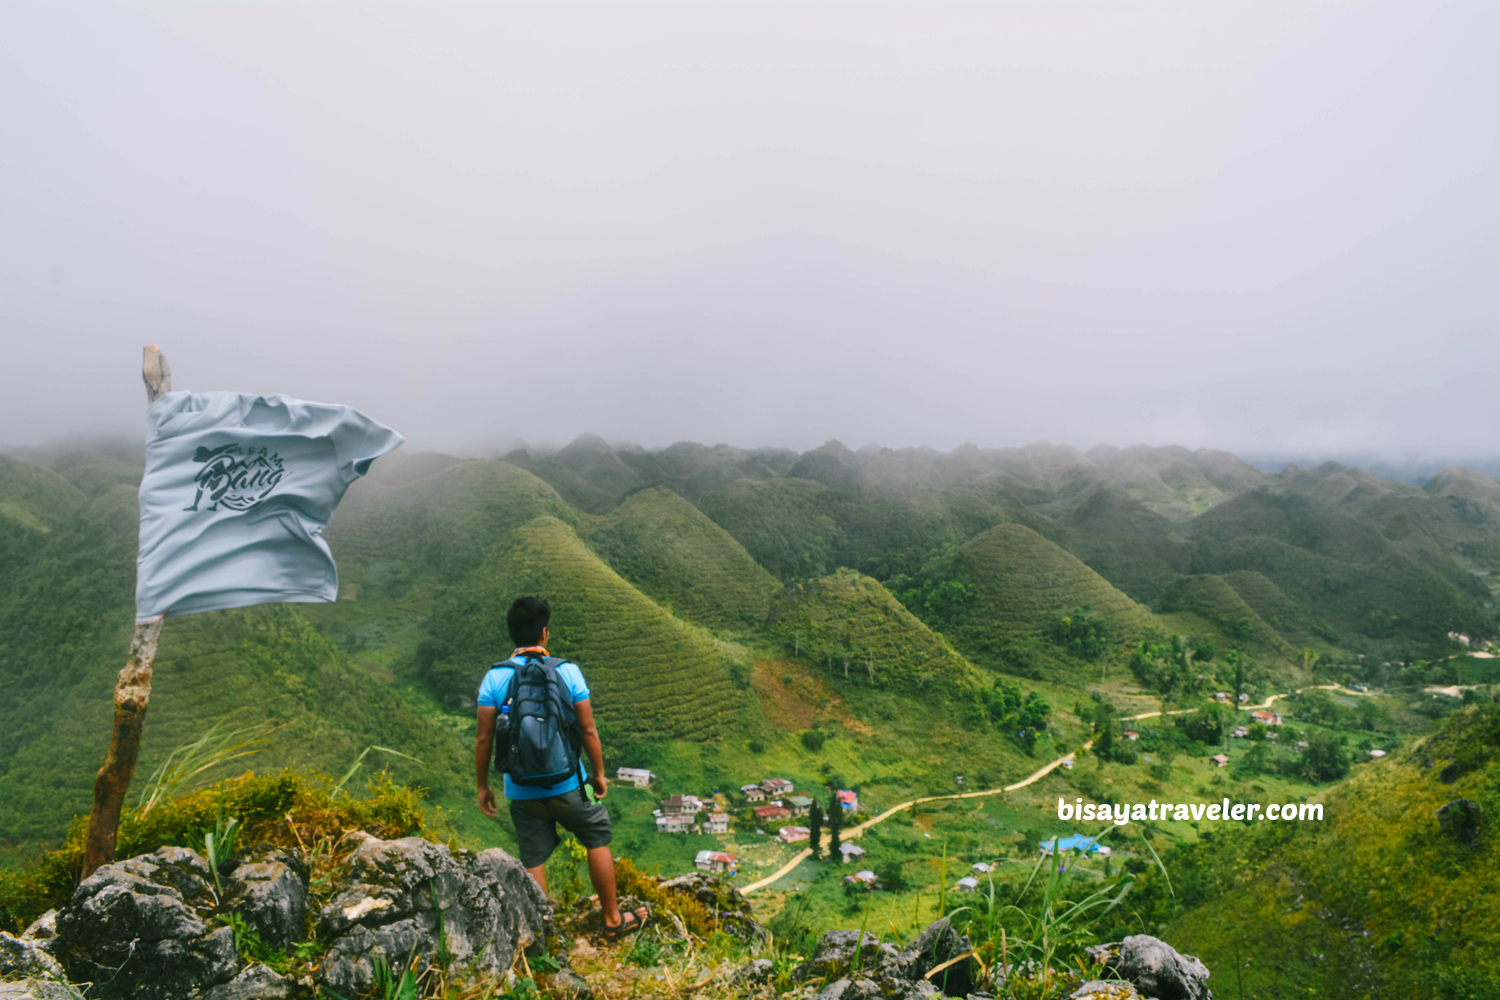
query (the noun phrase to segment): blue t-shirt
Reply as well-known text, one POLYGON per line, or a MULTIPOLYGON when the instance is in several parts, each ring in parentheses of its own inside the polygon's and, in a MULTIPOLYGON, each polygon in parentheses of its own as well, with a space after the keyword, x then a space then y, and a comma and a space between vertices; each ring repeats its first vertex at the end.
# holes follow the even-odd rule
MULTIPOLYGON (((505 701, 511 681, 515 674, 515 667, 523 664, 523 658, 516 656, 504 662, 515 666, 497 666, 488 671, 481 684, 477 701, 478 705, 499 708, 505 701)), ((515 784, 508 775, 504 775, 504 793, 507 798, 515 800, 545 798, 564 794, 581 786, 579 775, 575 774, 555 785, 543 787, 528 787, 515 784)), ((556 669, 574 704, 589 699, 590 693, 581 671, 576 664, 565 662, 556 669)), ((586 768, 582 768, 583 774, 587 777, 586 768)))

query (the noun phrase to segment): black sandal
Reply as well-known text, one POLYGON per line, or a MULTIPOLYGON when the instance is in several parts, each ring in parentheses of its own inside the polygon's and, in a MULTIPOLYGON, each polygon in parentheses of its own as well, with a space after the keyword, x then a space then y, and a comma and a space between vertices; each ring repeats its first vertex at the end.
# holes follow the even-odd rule
POLYGON ((622 912, 622 919, 620 924, 613 927, 606 924, 603 932, 606 940, 613 941, 618 940, 643 928, 649 916, 643 918, 636 911, 622 912))

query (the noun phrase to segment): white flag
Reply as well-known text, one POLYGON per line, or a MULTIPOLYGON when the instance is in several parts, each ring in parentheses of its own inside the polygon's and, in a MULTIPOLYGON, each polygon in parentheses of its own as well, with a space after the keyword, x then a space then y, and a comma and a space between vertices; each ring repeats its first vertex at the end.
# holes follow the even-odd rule
POLYGON ((146 469, 139 493, 141 516, 137 587, 137 623, 177 615, 270 602, 328 602, 337 597, 337 573, 330 550, 320 535, 351 482, 367 472, 373 460, 400 445, 402 436, 349 407, 299 401, 278 395, 170 392, 149 406, 146 469))

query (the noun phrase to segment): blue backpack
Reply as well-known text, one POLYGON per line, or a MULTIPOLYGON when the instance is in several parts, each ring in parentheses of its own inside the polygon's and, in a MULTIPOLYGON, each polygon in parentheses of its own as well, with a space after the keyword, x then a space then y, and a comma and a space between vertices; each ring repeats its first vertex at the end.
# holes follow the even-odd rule
POLYGON ((582 783, 583 771, 581 763, 582 735, 566 685, 557 671, 567 660, 527 653, 521 666, 515 666, 507 661, 495 664, 491 669, 510 667, 515 670, 506 699, 496 718, 494 768, 516 784, 527 787, 546 787, 560 783, 576 773, 582 783))

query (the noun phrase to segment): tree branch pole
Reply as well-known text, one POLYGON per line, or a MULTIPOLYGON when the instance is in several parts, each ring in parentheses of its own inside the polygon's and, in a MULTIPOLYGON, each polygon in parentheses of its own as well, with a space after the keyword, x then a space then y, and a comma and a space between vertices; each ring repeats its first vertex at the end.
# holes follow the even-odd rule
MULTIPOLYGON (((135 625, 128 662, 119 674, 114 694, 114 722, 106 760, 97 774, 81 878, 86 878, 102 865, 113 860, 122 808, 138 757, 142 730, 151 692, 152 671, 163 619, 135 625)), ((171 389, 171 372, 166 360, 155 345, 143 349, 142 377, 145 383, 148 406, 171 389)))

